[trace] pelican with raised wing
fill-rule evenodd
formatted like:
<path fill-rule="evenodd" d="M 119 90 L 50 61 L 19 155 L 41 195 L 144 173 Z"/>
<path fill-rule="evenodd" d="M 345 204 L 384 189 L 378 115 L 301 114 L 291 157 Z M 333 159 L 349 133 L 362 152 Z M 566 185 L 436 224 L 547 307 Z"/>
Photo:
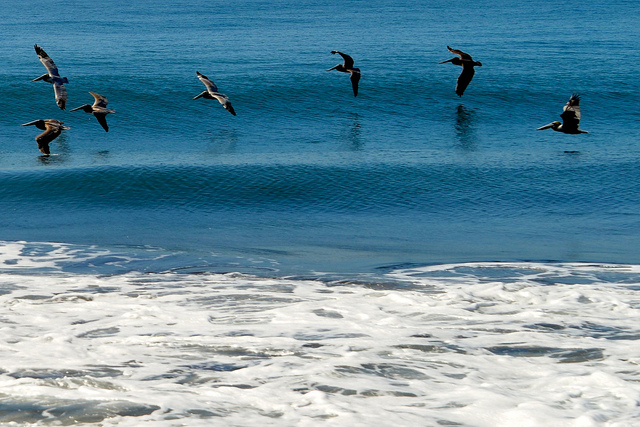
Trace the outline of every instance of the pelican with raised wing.
<path fill-rule="evenodd" d="M 62 131 L 70 129 L 68 126 L 64 126 L 64 122 L 54 119 L 40 119 L 34 121 L 22 124 L 21 126 L 27 126 L 34 125 L 39 129 L 44 131 L 35 137 L 40 152 L 48 156 L 50 153 L 49 143 L 58 137 Z"/>
<path fill-rule="evenodd" d="M 109 128 L 107 124 L 106 119 L 107 114 L 113 113 L 117 112 L 115 110 L 106 108 L 108 103 L 107 98 L 97 93 L 89 92 L 95 99 L 93 105 L 87 104 L 82 105 L 71 110 L 71 112 L 76 111 L 82 109 L 84 112 L 93 114 L 96 118 L 105 131 L 108 132 Z"/>
<path fill-rule="evenodd" d="M 344 62 L 343 64 L 339 64 L 327 70 L 328 71 L 336 70 L 336 71 L 348 73 L 350 74 L 350 78 L 352 85 L 354 96 L 357 96 L 358 92 L 358 86 L 361 75 L 360 69 L 354 67 L 354 61 L 352 57 L 346 54 L 336 50 L 330 52 L 333 54 L 339 54 L 343 58 Z"/>
<path fill-rule="evenodd" d="M 478 66 L 482 66 L 482 63 L 478 61 L 474 61 L 471 55 L 456 49 L 447 46 L 447 49 L 452 53 L 459 56 L 439 63 L 440 65 L 449 62 L 455 65 L 462 66 L 462 71 L 457 80 L 455 91 L 457 95 L 461 97 L 472 79 L 475 73 L 474 67 Z"/>
<path fill-rule="evenodd" d="M 555 121 L 539 128 L 536 130 L 543 130 L 551 128 L 555 131 L 570 134 L 578 134 L 589 133 L 586 131 L 579 129 L 579 124 L 581 117 L 580 107 L 579 104 L 581 99 L 579 94 L 573 94 L 563 108 L 563 113 L 559 115 L 561 116 L 563 122 Z"/>
<path fill-rule="evenodd" d="M 218 100 L 223 107 L 233 115 L 236 116 L 235 111 L 230 102 L 228 96 L 225 95 L 219 92 L 216 84 L 207 77 L 197 71 L 197 76 L 200 81 L 205 85 L 206 89 L 202 92 L 193 98 L 194 100 L 202 97 L 206 99 L 214 99 Z"/>
<path fill-rule="evenodd" d="M 68 83 L 68 79 L 65 77 L 60 77 L 59 71 L 53 60 L 51 59 L 43 49 L 36 44 L 34 47 L 37 54 L 41 62 L 48 72 L 32 80 L 33 81 L 44 81 L 53 85 L 56 103 L 63 111 L 65 109 L 67 98 L 67 91 L 63 84 Z"/>

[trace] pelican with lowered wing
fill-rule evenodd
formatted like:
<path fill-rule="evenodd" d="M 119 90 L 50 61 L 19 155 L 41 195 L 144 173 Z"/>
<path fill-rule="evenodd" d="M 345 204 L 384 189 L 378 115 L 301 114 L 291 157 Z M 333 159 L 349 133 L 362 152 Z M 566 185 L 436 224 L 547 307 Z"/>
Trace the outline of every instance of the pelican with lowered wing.
<path fill-rule="evenodd" d="M 580 94 L 573 94 L 563 108 L 563 113 L 559 115 L 561 116 L 563 122 L 555 121 L 539 128 L 536 130 L 544 130 L 550 128 L 555 131 L 568 134 L 578 134 L 589 133 L 586 131 L 579 129 L 579 125 L 581 117 L 580 106 Z"/>
<path fill-rule="evenodd" d="M 96 118 L 107 133 L 109 129 L 106 119 L 107 114 L 115 113 L 115 110 L 106 108 L 108 103 L 107 98 L 99 94 L 93 92 L 89 92 L 94 98 L 94 104 L 85 104 L 70 110 L 71 112 L 76 111 L 82 109 L 84 112 L 93 114 Z"/>
<path fill-rule="evenodd" d="M 40 152 L 47 156 L 50 155 L 49 143 L 58 137 L 62 131 L 70 129 L 68 126 L 64 126 L 64 122 L 54 119 L 39 119 L 20 125 L 23 126 L 29 126 L 34 125 L 39 129 L 44 131 L 35 137 Z"/>
<path fill-rule="evenodd" d="M 474 61 L 470 55 L 460 50 L 454 49 L 448 46 L 447 45 L 448 50 L 452 53 L 459 56 L 439 63 L 441 64 L 451 62 L 452 64 L 462 66 L 462 71 L 457 80 L 455 91 L 457 95 L 461 97 L 474 76 L 476 66 L 482 66 L 482 63 L 478 61 Z"/>

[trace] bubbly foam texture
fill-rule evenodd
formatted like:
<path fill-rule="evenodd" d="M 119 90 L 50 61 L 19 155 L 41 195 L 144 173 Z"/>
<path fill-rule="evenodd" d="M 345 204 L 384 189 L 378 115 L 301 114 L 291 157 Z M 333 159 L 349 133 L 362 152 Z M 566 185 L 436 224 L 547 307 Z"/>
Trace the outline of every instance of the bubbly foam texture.
<path fill-rule="evenodd" d="M 1 422 L 97 422 L 133 426 L 149 420 L 157 425 L 210 425 L 214 423 L 253 425 L 312 424 L 325 419 L 338 424 L 372 425 L 577 426 L 626 426 L 640 415 L 637 341 L 640 337 L 640 266 L 518 263 L 469 263 L 397 269 L 368 282 L 268 278 L 239 274 L 128 273 L 107 275 L 65 272 L 65 264 L 84 263 L 107 256 L 122 261 L 123 257 L 93 248 L 76 248 L 66 245 L 13 242 L 0 245 L 0 348 Z"/>

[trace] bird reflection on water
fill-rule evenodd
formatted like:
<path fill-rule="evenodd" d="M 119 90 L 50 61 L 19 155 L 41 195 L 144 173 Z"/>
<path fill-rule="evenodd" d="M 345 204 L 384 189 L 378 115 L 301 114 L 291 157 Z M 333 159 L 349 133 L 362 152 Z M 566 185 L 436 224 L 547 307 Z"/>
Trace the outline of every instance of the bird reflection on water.
<path fill-rule="evenodd" d="M 352 121 L 349 125 L 345 131 L 346 137 L 345 139 L 348 144 L 349 150 L 354 151 L 359 151 L 363 149 L 363 144 L 361 138 L 361 125 L 358 113 L 352 113 Z"/>
<path fill-rule="evenodd" d="M 213 155 L 231 154 L 237 152 L 238 134 L 235 129 L 220 129 L 214 132 L 213 132 L 207 147 L 207 152 Z"/>
<path fill-rule="evenodd" d="M 456 110 L 456 118 L 455 127 L 456 135 L 460 148 L 466 151 L 473 151 L 475 148 L 476 137 L 475 132 L 475 111 L 466 108 L 463 104 L 459 104 Z"/>

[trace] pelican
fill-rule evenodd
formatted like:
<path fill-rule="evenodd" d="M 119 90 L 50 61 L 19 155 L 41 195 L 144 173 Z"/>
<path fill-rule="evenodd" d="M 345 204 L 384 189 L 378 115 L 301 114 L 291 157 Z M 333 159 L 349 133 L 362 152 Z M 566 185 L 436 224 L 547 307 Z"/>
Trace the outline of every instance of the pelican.
<path fill-rule="evenodd" d="M 106 108 L 108 102 L 107 98 L 97 93 L 88 92 L 93 96 L 95 100 L 92 105 L 88 104 L 83 105 L 70 110 L 71 112 L 76 111 L 81 109 L 87 113 L 92 113 L 107 133 L 109 129 L 106 120 L 106 115 L 111 113 L 115 113 L 115 110 Z"/>
<path fill-rule="evenodd" d="M 440 62 L 439 64 L 450 62 L 453 64 L 462 66 L 462 71 L 457 80 L 457 84 L 455 90 L 456 94 L 461 97 L 475 74 L 474 66 L 482 66 L 482 63 L 478 61 L 474 61 L 471 55 L 456 49 L 453 49 L 447 45 L 448 50 L 452 53 L 460 57 L 455 57 L 445 61 Z"/>
<path fill-rule="evenodd" d="M 35 125 L 39 129 L 43 130 L 45 131 L 35 137 L 39 150 L 45 155 L 50 155 L 49 143 L 55 139 L 61 134 L 62 130 L 67 130 L 71 128 L 63 125 L 64 122 L 54 119 L 39 119 L 20 125 L 23 126 Z"/>
<path fill-rule="evenodd" d="M 219 92 L 217 87 L 215 83 L 205 76 L 197 71 L 197 76 L 201 82 L 205 85 L 206 89 L 202 92 L 193 98 L 194 100 L 203 97 L 206 99 L 214 99 L 218 100 L 223 107 L 233 115 L 236 116 L 235 110 L 233 108 L 227 96 Z"/>
<path fill-rule="evenodd" d="M 354 68 L 354 61 L 352 57 L 346 54 L 336 50 L 330 52 L 333 54 L 339 54 L 344 60 L 344 64 L 339 64 L 326 71 L 336 70 L 341 72 L 350 73 L 350 78 L 352 85 L 354 96 L 357 96 L 358 92 L 358 83 L 361 77 L 361 73 L 359 68 Z"/>
<path fill-rule="evenodd" d="M 36 44 L 34 47 L 37 54 L 41 62 L 48 72 L 31 81 L 37 81 L 41 80 L 53 84 L 56 103 L 63 111 L 65 109 L 67 98 L 67 93 L 66 88 L 62 85 L 69 82 L 66 77 L 60 77 L 60 75 L 57 67 L 53 61 L 42 48 Z"/>
<path fill-rule="evenodd" d="M 536 130 L 543 130 L 551 128 L 555 131 L 570 134 L 576 134 L 589 133 L 586 131 L 579 129 L 579 124 L 581 116 L 579 104 L 580 100 L 580 94 L 573 94 L 563 108 L 563 112 L 560 116 L 564 122 L 555 121 L 539 128 Z"/>

